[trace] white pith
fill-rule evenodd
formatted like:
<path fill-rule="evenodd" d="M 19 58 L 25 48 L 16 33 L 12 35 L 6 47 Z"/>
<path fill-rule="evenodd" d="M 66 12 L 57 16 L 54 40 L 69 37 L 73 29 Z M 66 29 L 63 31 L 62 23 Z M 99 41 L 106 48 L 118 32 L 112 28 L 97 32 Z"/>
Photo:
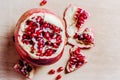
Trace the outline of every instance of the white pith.
<path fill-rule="evenodd" d="M 76 10 L 77 12 L 77 7 L 75 7 L 71 5 L 70 4 L 69 9 L 68 7 L 65 13 L 65 16 L 64 17 L 66 22 L 67 28 L 67 33 L 69 37 L 75 36 L 74 35 L 74 33 L 77 32 L 76 23 L 75 25 L 74 17 Z"/>
<path fill-rule="evenodd" d="M 31 45 L 30 44 L 26 45 L 27 44 L 22 44 L 24 43 L 20 40 L 22 40 L 22 36 L 26 28 L 27 27 L 29 26 L 26 25 L 26 21 L 31 19 L 33 17 L 41 16 L 44 20 L 45 21 L 51 24 L 61 28 L 62 30 L 60 34 L 62 38 L 62 42 L 57 50 L 54 54 L 51 54 L 53 55 L 48 57 L 51 58 L 56 56 L 63 50 L 65 39 L 65 31 L 64 26 L 60 19 L 54 15 L 53 14 L 45 13 L 35 13 L 31 15 L 21 23 L 20 28 L 18 34 L 19 34 L 18 39 L 18 41 L 21 47 L 29 54 L 31 58 L 37 58 L 35 59 L 44 58 L 49 58 L 45 56 L 39 57 L 41 56 L 37 56 L 35 55 L 37 52 L 33 52 L 36 53 L 34 54 L 30 52 L 31 48 L 30 49 Z M 37 41 L 33 40 L 35 43 L 35 49 L 37 49 Z M 55 42 L 55 40 L 52 40 L 52 42 Z"/>
<path fill-rule="evenodd" d="M 77 66 L 73 65 L 72 66 L 72 67 L 69 66 L 70 62 L 69 60 L 66 67 L 67 71 L 67 72 L 71 72 L 76 70 L 77 69 L 79 69 L 75 67 Z M 75 47 L 70 48 L 69 53 L 70 53 L 70 57 L 71 57 L 78 58 L 76 57 L 73 55 L 72 55 L 75 50 L 77 50 L 78 46 L 73 46 Z M 84 56 L 83 53 L 80 52 L 80 55 Z M 84 60 L 85 64 L 87 61 L 85 58 Z M 82 63 L 81 67 L 83 65 Z"/>

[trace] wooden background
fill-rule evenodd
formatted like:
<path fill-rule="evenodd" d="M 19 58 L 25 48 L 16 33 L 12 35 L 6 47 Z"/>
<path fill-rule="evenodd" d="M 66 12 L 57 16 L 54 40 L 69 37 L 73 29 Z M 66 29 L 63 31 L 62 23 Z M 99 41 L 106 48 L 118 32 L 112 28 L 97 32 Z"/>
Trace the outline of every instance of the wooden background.
<path fill-rule="evenodd" d="M 91 16 L 87 21 L 84 26 L 92 27 L 94 28 L 95 36 L 96 43 L 94 48 L 90 48 L 92 49 L 86 51 L 82 51 L 86 56 L 88 61 L 89 62 L 78 70 L 70 74 L 64 74 L 62 71 L 60 74 L 64 75 L 62 76 L 64 77 L 60 80 L 120 80 L 120 0 L 48 0 L 48 4 L 42 7 L 49 9 L 57 14 L 62 17 L 64 9 L 70 4 L 74 4 L 88 11 L 91 15 Z M 12 38 L 13 32 L 18 19 L 24 12 L 32 8 L 39 7 L 40 7 L 39 4 L 40 0 L 1 0 L 0 3 L 0 80 L 25 80 L 25 78 L 19 74 L 13 71 L 13 66 L 19 58 L 18 54 L 16 52 Z M 36 73 L 33 80 L 54 80 L 55 76 L 59 73 L 57 73 L 54 75 L 48 75 L 47 73 L 51 68 L 55 68 L 56 69 L 60 66 L 64 66 L 69 57 L 68 54 L 68 46 L 65 50 L 63 57 L 56 63 L 52 65 L 39 68 Z"/>

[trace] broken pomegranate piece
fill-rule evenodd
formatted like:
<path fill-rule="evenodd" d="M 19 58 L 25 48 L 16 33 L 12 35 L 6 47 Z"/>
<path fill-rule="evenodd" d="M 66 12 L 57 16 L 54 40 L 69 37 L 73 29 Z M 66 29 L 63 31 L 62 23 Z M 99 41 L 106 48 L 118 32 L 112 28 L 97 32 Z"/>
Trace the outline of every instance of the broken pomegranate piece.
<path fill-rule="evenodd" d="M 62 55 L 64 46 L 65 44 L 65 29 L 63 21 L 55 14 L 49 11 L 49 10 L 38 8 L 34 8 L 36 9 L 32 9 L 23 14 L 23 15 L 18 22 L 17 27 L 15 31 L 15 42 L 16 48 L 20 56 L 26 61 L 34 65 L 40 66 L 38 65 L 47 65 L 52 64 L 58 61 Z"/>
<path fill-rule="evenodd" d="M 69 38 L 68 41 L 68 43 L 72 45 L 76 45 L 83 49 L 88 49 L 94 46 L 95 41 L 94 38 L 93 29 L 91 28 L 86 28 L 82 31 L 84 32 L 78 32 L 74 34 L 73 38 Z"/>
<path fill-rule="evenodd" d="M 69 52 L 70 52 L 70 57 L 67 63 L 66 68 L 66 73 L 68 73 L 72 72 L 76 70 L 85 64 L 86 62 L 85 56 L 81 53 L 81 51 L 80 47 L 75 46 L 71 48 Z"/>
<path fill-rule="evenodd" d="M 32 78 L 34 74 L 35 68 L 32 68 L 34 67 L 25 61 L 21 60 L 19 60 L 14 66 L 15 71 L 19 72 L 20 73 L 26 77 L 27 78 L 31 79 Z"/>
<path fill-rule="evenodd" d="M 84 10 L 80 8 L 73 5 L 69 5 L 67 9 L 65 10 L 64 15 L 64 19 L 67 27 L 66 28 L 67 33 L 68 37 L 68 43 L 74 46 L 74 45 L 78 46 L 83 49 L 87 49 L 93 47 L 94 43 L 94 37 L 93 32 L 91 28 L 85 28 L 83 31 L 82 26 L 87 19 L 89 15 L 88 12 L 87 12 Z"/>
<path fill-rule="evenodd" d="M 66 9 L 64 13 L 64 16 L 63 17 L 65 21 L 67 28 L 66 26 L 67 33 L 69 37 L 73 37 L 76 31 L 77 32 L 79 30 L 88 18 L 89 15 L 88 12 L 85 11 L 85 10 L 73 5 L 69 5 Z"/>

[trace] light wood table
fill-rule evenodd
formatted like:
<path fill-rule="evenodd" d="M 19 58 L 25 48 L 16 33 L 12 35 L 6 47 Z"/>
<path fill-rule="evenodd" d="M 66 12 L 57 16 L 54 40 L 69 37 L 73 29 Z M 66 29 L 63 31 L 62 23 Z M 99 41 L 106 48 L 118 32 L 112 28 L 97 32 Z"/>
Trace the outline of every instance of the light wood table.
<path fill-rule="evenodd" d="M 64 75 L 62 76 L 64 77 L 60 80 L 120 80 L 120 0 L 48 0 L 48 4 L 42 7 L 45 8 L 49 9 L 57 14 L 62 17 L 63 16 L 63 12 L 65 9 L 69 4 L 73 4 L 78 6 L 88 11 L 91 15 L 87 21 L 84 26 L 93 27 L 94 29 L 95 35 L 95 39 L 96 43 L 94 48 L 90 48 L 92 49 L 86 51 L 82 51 L 86 56 L 88 63 L 79 69 L 74 72 L 69 74 L 64 74 L 62 71 L 60 74 Z M 15 49 L 14 44 L 12 40 L 13 32 L 18 19 L 24 12 L 32 8 L 39 7 L 40 7 L 39 4 L 40 0 L 1 0 L 0 3 L 0 80 L 25 80 L 25 78 L 19 74 L 13 71 L 13 66 L 19 58 L 19 57 Z M 48 75 L 47 73 L 50 69 L 54 68 L 56 69 L 60 66 L 64 66 L 69 56 L 68 50 L 66 47 L 63 57 L 56 63 L 52 65 L 39 68 L 36 73 L 33 80 L 54 80 L 55 76 L 59 73 L 57 73 L 54 75 Z"/>

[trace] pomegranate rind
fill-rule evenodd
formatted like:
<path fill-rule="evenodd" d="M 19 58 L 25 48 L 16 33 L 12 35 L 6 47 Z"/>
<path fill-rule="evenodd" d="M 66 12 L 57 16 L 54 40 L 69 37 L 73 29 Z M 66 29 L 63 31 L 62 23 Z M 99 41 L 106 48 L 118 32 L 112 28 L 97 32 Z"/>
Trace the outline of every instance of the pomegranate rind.
<path fill-rule="evenodd" d="M 65 10 L 64 13 L 63 18 L 65 22 L 66 28 L 67 41 L 69 41 L 67 43 L 73 46 L 75 45 L 80 47 L 82 49 L 88 49 L 94 46 L 94 41 L 93 39 L 93 43 L 92 43 L 88 45 L 82 44 L 78 42 L 78 41 L 73 38 L 73 37 L 75 34 L 76 33 L 81 32 L 79 33 L 84 33 L 79 31 L 83 30 L 81 29 L 83 28 L 84 29 L 82 24 L 80 28 L 76 27 L 75 21 L 74 20 L 74 16 L 76 12 L 79 7 L 78 7 L 74 5 L 70 4 Z M 80 8 L 81 10 L 86 12 L 86 13 L 89 18 L 90 14 L 88 12 L 83 9 Z M 91 31 L 90 34 L 92 37 L 94 39 L 93 31 Z M 91 28 L 88 29 L 91 30 Z"/>
<path fill-rule="evenodd" d="M 30 79 L 32 79 L 35 73 L 35 68 L 33 66 L 26 62 L 20 59 L 14 66 L 13 69 L 17 72 L 21 74 L 27 78 Z M 22 66 L 20 65 L 20 61 L 21 61 L 26 64 L 23 65 L 27 64 L 25 65 L 29 65 L 32 69 L 31 71 L 26 74 L 25 75 L 22 71 L 24 70 L 21 71 L 20 69 L 23 69 L 23 67 L 27 68 L 24 66 Z"/>
<path fill-rule="evenodd" d="M 15 26 L 17 26 L 14 33 L 15 39 L 15 43 L 16 49 L 18 53 L 21 57 L 22 58 L 26 61 L 32 64 L 37 66 L 44 65 L 49 65 L 54 63 L 58 61 L 61 57 L 63 53 L 64 46 L 66 42 L 65 38 L 66 40 L 65 31 L 65 26 L 63 20 L 57 15 L 50 11 L 46 9 L 39 8 L 36 8 L 29 10 L 23 14 L 19 20 L 18 21 L 17 25 Z M 21 23 L 34 13 L 45 13 L 50 14 L 54 16 L 59 19 L 63 27 L 63 34 L 62 38 L 63 36 L 62 44 L 63 42 L 63 47 L 60 47 L 61 49 L 62 50 L 57 53 L 56 52 L 54 56 L 54 53 L 52 56 L 46 57 L 42 57 L 34 55 L 33 55 L 29 53 L 25 50 L 23 48 L 20 44 L 18 38 L 19 34 L 19 30 L 21 26 Z"/>
<path fill-rule="evenodd" d="M 65 72 L 68 73 L 70 73 L 78 69 L 84 65 L 86 62 L 87 64 L 87 61 L 85 57 L 85 56 L 80 52 L 76 54 L 78 55 L 81 55 L 79 56 L 83 57 L 83 61 L 84 61 L 80 66 L 76 68 L 74 64 L 74 68 L 73 66 L 72 68 L 68 65 L 72 63 L 71 62 L 70 58 L 75 56 L 75 58 L 78 58 L 78 56 L 77 56 L 76 55 L 74 52 L 76 50 L 81 47 L 76 46 L 72 46 L 74 47 L 70 48 L 69 52 L 70 56 L 65 68 Z M 80 63 L 81 63 L 81 62 L 80 61 Z"/>
<path fill-rule="evenodd" d="M 68 44 L 72 45 L 73 47 L 75 45 L 80 47 L 82 49 L 89 49 L 93 47 L 94 47 L 95 43 L 94 37 L 94 33 L 93 28 L 91 28 L 85 27 L 87 28 L 82 28 L 83 30 L 77 33 L 80 34 L 84 34 L 84 33 L 89 35 L 91 38 L 92 40 L 93 41 L 88 44 L 85 44 L 82 40 L 82 43 L 80 43 L 78 39 L 70 38 L 68 38 Z"/>

